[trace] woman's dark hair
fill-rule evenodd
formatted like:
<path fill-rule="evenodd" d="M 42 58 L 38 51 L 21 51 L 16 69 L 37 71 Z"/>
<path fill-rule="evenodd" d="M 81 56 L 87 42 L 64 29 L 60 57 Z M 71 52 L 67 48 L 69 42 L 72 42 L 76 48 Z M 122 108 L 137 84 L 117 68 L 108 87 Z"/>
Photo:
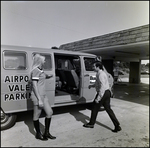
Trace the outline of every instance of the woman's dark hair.
<path fill-rule="evenodd" d="M 104 70 L 103 67 L 103 66 L 102 62 L 98 61 L 96 61 L 92 64 L 95 64 L 96 67 L 100 67 L 98 68 Z"/>

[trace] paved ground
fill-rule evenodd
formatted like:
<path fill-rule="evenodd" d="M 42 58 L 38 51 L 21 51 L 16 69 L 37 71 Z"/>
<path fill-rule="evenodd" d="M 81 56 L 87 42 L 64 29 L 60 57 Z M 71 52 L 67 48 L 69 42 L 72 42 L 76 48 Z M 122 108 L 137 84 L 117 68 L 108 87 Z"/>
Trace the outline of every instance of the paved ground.
<path fill-rule="evenodd" d="M 149 75 L 141 75 L 141 84 L 137 85 L 138 84 L 133 84 L 129 83 L 128 84 L 129 80 L 126 76 L 120 76 L 119 82 L 118 83 L 114 85 L 114 97 L 121 100 L 124 100 L 132 102 L 141 104 L 146 105 L 150 106 L 149 105 L 149 99 L 146 98 L 149 96 Z"/>
<path fill-rule="evenodd" d="M 89 121 L 89 117 L 91 112 L 90 106 L 84 105 L 61 107 L 54 108 L 54 114 L 52 120 L 51 130 L 51 134 L 57 137 L 56 140 L 52 140 L 44 141 L 36 140 L 34 136 L 35 133 L 33 129 L 32 118 L 32 111 L 27 112 L 18 114 L 17 122 L 12 128 L 1 132 L 1 146 L 4 147 L 149 147 L 149 84 L 129 84 L 125 82 L 117 84 L 114 88 L 115 92 L 115 98 L 112 98 L 111 103 L 112 108 L 121 124 L 122 132 L 114 133 L 110 130 L 114 128 L 110 119 L 105 111 L 99 111 L 99 112 L 95 126 L 93 129 L 88 129 L 81 126 L 85 123 Z M 44 128 L 44 112 L 40 118 L 41 126 L 42 131 Z"/>

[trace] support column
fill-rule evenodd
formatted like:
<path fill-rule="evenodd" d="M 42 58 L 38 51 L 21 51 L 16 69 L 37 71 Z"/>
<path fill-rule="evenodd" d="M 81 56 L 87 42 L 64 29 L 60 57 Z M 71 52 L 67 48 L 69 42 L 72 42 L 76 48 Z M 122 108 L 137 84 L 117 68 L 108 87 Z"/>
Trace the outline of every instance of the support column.
<path fill-rule="evenodd" d="M 135 83 L 139 84 L 140 82 L 141 73 L 140 75 L 141 67 L 141 61 L 139 62 L 130 62 L 130 70 L 129 79 L 129 83 Z"/>

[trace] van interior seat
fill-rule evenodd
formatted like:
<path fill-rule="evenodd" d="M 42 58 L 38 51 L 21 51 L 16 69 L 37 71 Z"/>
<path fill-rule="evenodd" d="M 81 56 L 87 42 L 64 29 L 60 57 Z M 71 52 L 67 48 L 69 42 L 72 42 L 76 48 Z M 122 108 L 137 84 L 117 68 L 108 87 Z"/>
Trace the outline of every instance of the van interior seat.
<path fill-rule="evenodd" d="M 79 78 L 75 70 L 71 70 L 71 72 L 75 82 L 77 88 L 79 88 Z"/>
<path fill-rule="evenodd" d="M 64 70 L 60 69 L 56 69 L 56 75 L 60 77 L 60 81 L 62 82 L 63 87 L 65 87 L 67 83 L 67 79 L 65 75 Z"/>
<path fill-rule="evenodd" d="M 79 87 L 79 78 L 75 71 L 76 70 L 71 69 L 73 70 L 66 70 L 64 71 L 67 78 L 67 86 L 78 89 Z"/>

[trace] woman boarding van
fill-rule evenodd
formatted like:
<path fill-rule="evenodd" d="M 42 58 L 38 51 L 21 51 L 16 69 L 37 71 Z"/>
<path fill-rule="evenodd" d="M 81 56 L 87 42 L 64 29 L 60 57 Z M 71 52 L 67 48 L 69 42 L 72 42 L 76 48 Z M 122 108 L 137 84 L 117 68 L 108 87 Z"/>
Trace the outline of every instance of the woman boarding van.
<path fill-rule="evenodd" d="M 92 63 L 97 59 L 96 55 L 85 53 L 69 51 L 64 50 L 56 49 L 25 47 L 17 46 L 1 45 L 1 130 L 7 129 L 11 127 L 15 124 L 16 118 L 16 114 L 14 113 L 25 111 L 32 110 L 33 106 L 32 102 L 30 98 L 31 87 L 30 78 L 29 74 L 32 67 L 33 56 L 37 53 L 41 54 L 41 55 L 45 56 L 45 61 L 44 70 L 46 74 L 54 75 L 51 79 L 47 79 L 46 84 L 46 93 L 52 107 L 69 105 L 85 103 L 91 103 L 95 94 L 95 89 L 88 89 L 89 85 L 95 82 L 95 78 L 96 74 L 92 68 Z M 105 69 L 110 81 L 110 87 L 114 86 L 113 85 L 113 79 L 111 75 Z"/>

